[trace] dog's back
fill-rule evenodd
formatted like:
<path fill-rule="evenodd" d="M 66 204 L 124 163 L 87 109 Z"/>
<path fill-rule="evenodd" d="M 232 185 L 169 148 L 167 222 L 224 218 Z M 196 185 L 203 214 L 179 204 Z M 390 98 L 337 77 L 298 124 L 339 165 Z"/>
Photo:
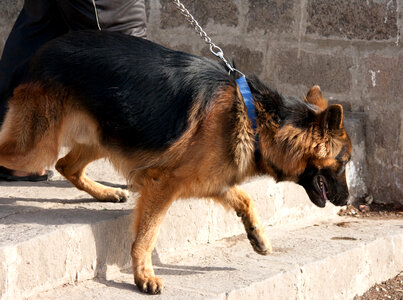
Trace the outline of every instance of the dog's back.
<path fill-rule="evenodd" d="M 204 110 L 215 92 L 232 81 L 224 67 L 210 60 L 181 52 L 173 51 L 143 39 L 105 32 L 83 31 L 66 35 L 49 43 L 38 52 L 33 59 L 25 81 L 64 91 L 74 101 L 96 119 L 102 130 L 102 141 L 106 144 L 116 144 L 125 148 L 161 149 L 171 145 L 187 128 L 189 112 L 195 101 L 200 101 L 199 110 Z"/>
<path fill-rule="evenodd" d="M 79 188 L 85 190 L 100 201 L 123 201 L 128 196 L 117 190 L 104 194 L 104 187 L 95 187 L 95 183 L 82 182 L 86 165 L 99 158 L 108 158 L 119 172 L 129 180 L 131 185 L 143 186 L 141 170 L 153 168 L 166 169 L 181 165 L 186 161 L 190 167 L 178 174 L 194 175 L 199 172 L 234 183 L 244 176 L 246 169 L 240 174 L 232 163 L 234 152 L 232 144 L 237 109 L 243 110 L 242 102 L 237 101 L 238 108 L 234 107 L 234 99 L 239 99 L 235 81 L 228 73 L 224 66 L 204 58 L 168 49 L 146 40 L 114 33 L 91 31 L 82 31 L 71 33 L 50 42 L 40 49 L 33 58 L 23 82 L 14 90 L 14 94 L 9 103 L 10 108 L 0 134 L 0 165 L 14 169 L 37 172 L 45 167 L 53 165 L 58 158 L 60 148 L 65 145 L 72 150 L 68 155 L 57 162 L 56 167 L 63 175 Z M 211 180 L 213 187 L 206 184 L 202 189 L 213 190 L 222 189 L 221 185 Z M 229 168 L 215 168 L 216 160 Z M 192 194 L 197 192 L 199 186 L 192 188 Z M 206 161 L 196 169 L 197 162 Z M 248 150 L 247 162 L 252 158 Z M 213 158 L 210 150 L 215 148 Z"/>

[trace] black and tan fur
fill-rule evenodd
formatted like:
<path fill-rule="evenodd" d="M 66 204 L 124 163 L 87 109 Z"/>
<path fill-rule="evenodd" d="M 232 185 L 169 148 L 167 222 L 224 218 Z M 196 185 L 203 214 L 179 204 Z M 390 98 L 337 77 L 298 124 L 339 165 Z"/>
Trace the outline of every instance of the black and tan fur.
<path fill-rule="evenodd" d="M 340 105 L 328 105 L 317 86 L 310 90 L 304 101 L 284 97 L 266 86 L 253 76 L 247 77 L 256 104 L 258 128 L 253 132 L 242 97 L 233 77 L 229 75 L 225 67 L 208 59 L 170 50 L 145 40 L 111 33 L 83 31 L 69 34 L 45 45 L 33 58 L 24 80 L 15 90 L 9 102 L 9 110 L 0 132 L 0 165 L 13 169 L 36 172 L 56 162 L 56 169 L 78 188 L 87 192 L 100 201 L 125 201 L 129 194 L 121 189 L 106 187 L 85 177 L 85 167 L 98 158 L 108 158 L 118 171 L 125 176 L 130 186 L 140 194 L 133 225 L 136 235 L 131 251 L 135 284 L 144 292 L 157 293 L 163 289 L 163 281 L 155 276 L 151 262 L 151 255 L 162 220 L 171 203 L 177 198 L 208 197 L 234 210 L 241 218 L 250 241 L 255 251 L 264 256 L 272 252 L 271 246 L 258 219 L 252 199 L 237 185 L 247 177 L 259 174 L 269 174 L 278 181 L 289 180 L 303 185 L 312 201 L 322 207 L 328 199 L 338 205 L 345 205 L 348 193 L 345 178 L 344 166 L 350 158 L 351 144 L 343 126 L 343 113 Z M 61 146 L 68 146 L 71 150 L 66 156 L 57 160 Z M 258 148 L 254 145 L 258 137 Z"/>

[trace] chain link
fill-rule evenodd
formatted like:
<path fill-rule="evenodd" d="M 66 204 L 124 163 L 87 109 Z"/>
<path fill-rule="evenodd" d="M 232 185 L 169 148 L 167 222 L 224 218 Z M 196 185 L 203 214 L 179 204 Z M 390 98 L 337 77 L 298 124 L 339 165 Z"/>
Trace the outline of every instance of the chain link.
<path fill-rule="evenodd" d="M 213 43 L 211 39 L 198 23 L 192 15 L 186 8 L 179 0 L 173 0 L 174 3 L 180 12 L 191 25 L 194 26 L 195 31 L 196 31 L 205 42 L 207 44 L 210 46 L 210 50 L 213 54 L 221 59 L 226 65 L 229 69 L 230 71 L 234 71 L 238 72 L 243 75 L 243 73 L 236 69 L 232 67 L 232 66 L 227 60 L 224 56 L 223 50 L 219 47 Z"/>

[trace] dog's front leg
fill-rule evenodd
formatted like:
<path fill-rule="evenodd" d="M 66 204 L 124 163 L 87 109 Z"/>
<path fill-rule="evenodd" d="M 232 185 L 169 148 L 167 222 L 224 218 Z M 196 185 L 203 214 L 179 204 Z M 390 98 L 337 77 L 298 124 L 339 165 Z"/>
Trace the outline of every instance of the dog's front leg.
<path fill-rule="evenodd" d="M 163 288 L 163 280 L 155 276 L 152 265 L 151 259 L 151 255 L 155 245 L 161 224 L 166 213 L 173 199 L 169 192 L 155 187 L 148 187 L 141 190 L 137 205 L 136 218 L 134 221 L 134 230 L 137 234 L 133 244 L 131 253 L 134 278 L 135 283 L 139 290 L 146 293 L 157 294 L 161 292 Z"/>
<path fill-rule="evenodd" d="M 237 186 L 231 188 L 221 197 L 215 198 L 225 206 L 229 206 L 234 209 L 238 216 L 241 217 L 243 223 L 249 240 L 255 251 L 259 254 L 263 255 L 267 255 L 271 253 L 272 249 L 271 244 L 266 235 L 257 215 L 253 200 L 251 198 L 245 191 Z"/>

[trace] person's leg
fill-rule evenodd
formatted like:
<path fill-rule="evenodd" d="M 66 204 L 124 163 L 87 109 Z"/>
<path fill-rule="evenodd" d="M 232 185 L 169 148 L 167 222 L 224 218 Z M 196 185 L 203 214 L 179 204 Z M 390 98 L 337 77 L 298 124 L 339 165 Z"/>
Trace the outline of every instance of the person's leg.
<path fill-rule="evenodd" d="M 67 32 L 67 26 L 62 22 L 56 6 L 49 0 L 25 0 L 24 6 L 15 23 L 6 42 L 0 61 L 0 129 L 7 110 L 7 102 L 12 94 L 14 88 L 19 84 L 28 65 L 28 63 L 33 54 L 44 44 L 48 41 Z M 46 177 L 43 171 L 40 177 L 22 172 L 0 168 L 0 179 L 7 180 L 13 180 L 14 175 L 16 180 L 26 179 L 29 180 L 44 180 Z"/>
<path fill-rule="evenodd" d="M 24 6 L 17 19 L 10 33 L 5 45 L 0 62 L 0 125 L 7 110 L 7 101 L 16 85 L 18 85 L 28 64 L 29 60 L 36 51 L 40 47 L 48 41 L 67 32 L 67 27 L 60 21 L 60 17 L 58 13 L 57 7 L 54 6 L 53 1 L 47 0 L 25 0 Z"/>

